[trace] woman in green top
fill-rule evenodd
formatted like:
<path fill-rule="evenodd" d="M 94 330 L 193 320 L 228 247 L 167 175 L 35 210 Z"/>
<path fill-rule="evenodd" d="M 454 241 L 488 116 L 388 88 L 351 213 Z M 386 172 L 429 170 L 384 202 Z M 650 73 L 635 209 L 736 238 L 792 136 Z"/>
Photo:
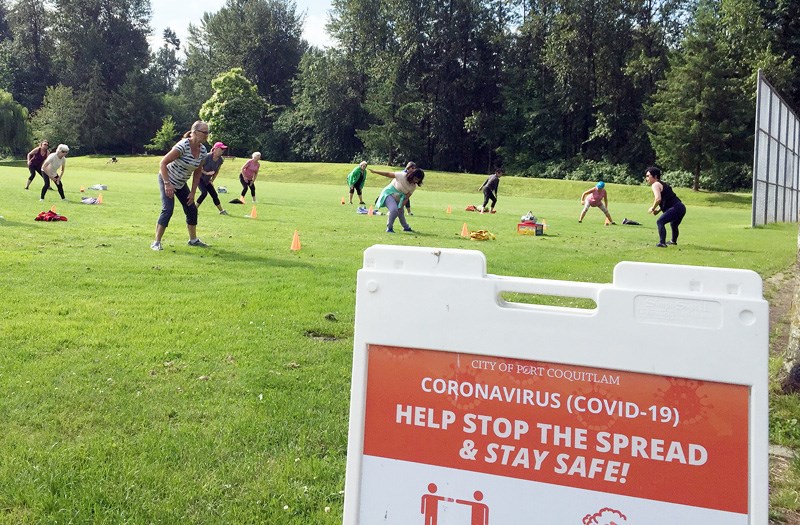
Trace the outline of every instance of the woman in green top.
<path fill-rule="evenodd" d="M 365 204 L 363 200 L 362 191 L 366 178 L 367 161 L 363 161 L 351 171 L 347 178 L 347 182 L 349 187 L 349 203 L 352 204 L 354 192 L 357 192 L 361 206 Z"/>

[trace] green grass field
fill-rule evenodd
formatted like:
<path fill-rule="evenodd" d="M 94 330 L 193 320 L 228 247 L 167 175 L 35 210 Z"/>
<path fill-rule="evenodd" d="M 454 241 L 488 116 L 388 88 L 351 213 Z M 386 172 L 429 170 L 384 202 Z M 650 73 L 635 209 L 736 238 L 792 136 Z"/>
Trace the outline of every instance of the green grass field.
<path fill-rule="evenodd" d="M 583 224 L 578 224 L 579 198 L 587 183 L 506 177 L 501 181 L 497 215 L 463 212 L 465 205 L 483 202 L 476 190 L 485 176 L 428 172 L 423 186 L 413 197 L 414 216 L 408 220 L 417 233 L 385 234 L 385 217 L 357 215 L 354 206 L 340 204 L 350 165 L 262 163 L 256 219 L 247 218 L 252 206 L 226 203 L 240 192 L 237 174 L 244 159 L 228 159 L 217 182 L 232 192 L 221 196 L 230 216 L 219 216 L 209 198 L 201 207 L 198 234 L 210 248 L 189 248 L 182 210 L 178 206 L 159 253 L 149 249 L 160 207 L 156 176 L 159 157 L 122 158 L 112 166 L 103 158 L 68 158 L 64 183 L 69 202 L 62 203 L 55 190 L 39 203 L 40 178 L 25 192 L 27 170 L 22 162 L 0 163 L 0 241 L 0 294 L 4 298 L 0 336 L 0 524 L 79 523 L 341 524 L 345 467 L 356 274 L 365 248 L 379 243 L 483 250 L 493 274 L 610 283 L 613 266 L 621 260 L 748 268 L 766 277 L 790 267 L 796 256 L 797 226 L 789 223 L 750 229 L 750 195 L 677 192 L 689 208 L 678 247 L 658 250 L 654 219 L 645 213 L 652 200 L 649 187 L 608 186 L 611 213 L 619 224 L 626 216 L 643 226 L 604 226 L 601 211 L 590 210 Z M 518 236 L 515 224 L 529 210 L 549 224 L 546 237 Z M 107 184 L 103 205 L 82 205 L 79 189 L 96 184 Z M 487 229 L 496 235 L 496 241 L 470 241 L 459 236 L 464 222 L 470 230 Z M 56 223 L 34 222 L 35 215 L 53 206 L 70 220 Z M 364 198 L 372 201 L 389 179 L 369 174 Z M 290 251 L 294 230 L 299 232 L 302 250 Z"/>

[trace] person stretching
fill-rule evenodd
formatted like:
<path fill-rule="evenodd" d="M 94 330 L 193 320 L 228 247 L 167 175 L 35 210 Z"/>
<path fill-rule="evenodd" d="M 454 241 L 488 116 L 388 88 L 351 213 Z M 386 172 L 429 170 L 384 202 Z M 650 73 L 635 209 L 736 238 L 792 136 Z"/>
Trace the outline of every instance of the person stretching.
<path fill-rule="evenodd" d="M 66 200 L 62 184 L 62 180 L 65 170 L 66 160 L 65 158 L 69 151 L 69 147 L 64 144 L 59 144 L 55 152 L 51 153 L 42 164 L 42 171 L 46 177 L 44 177 L 44 185 L 41 194 L 40 201 L 44 201 L 45 196 L 50 187 L 50 179 L 54 182 L 58 191 L 62 201 Z"/>
<path fill-rule="evenodd" d="M 648 167 L 646 171 L 645 182 L 650 185 L 654 196 L 654 203 L 647 211 L 657 217 L 659 213 L 663 214 L 656 220 L 659 240 L 656 246 L 664 249 L 669 245 L 677 245 L 679 234 L 679 227 L 686 213 L 686 207 L 677 196 L 669 184 L 661 180 L 661 170 L 656 167 Z M 671 234 L 671 241 L 666 241 L 666 224 L 670 224 Z"/>
<path fill-rule="evenodd" d="M 616 224 L 613 220 L 607 208 L 608 204 L 608 199 L 606 190 L 604 188 L 605 184 L 603 181 L 599 181 L 595 186 L 585 191 L 581 196 L 580 202 L 584 207 L 579 216 L 579 223 L 581 223 L 590 207 L 598 207 L 605 215 L 607 219 L 607 224 Z"/>
<path fill-rule="evenodd" d="M 155 239 L 151 245 L 152 250 L 159 251 L 163 249 L 161 241 L 172 217 L 176 200 L 181 204 L 186 218 L 187 229 L 189 236 L 188 245 L 195 247 L 207 247 L 197 236 L 198 213 L 194 198 L 201 175 L 203 162 L 207 154 L 204 143 L 210 132 L 208 123 L 198 120 L 193 123 L 190 131 L 186 132 L 181 140 L 160 160 L 158 179 L 162 206 L 155 230 Z"/>
<path fill-rule="evenodd" d="M 219 211 L 219 215 L 227 215 L 227 213 L 223 208 L 217 193 L 213 185 L 214 182 L 224 161 L 222 155 L 222 151 L 228 147 L 222 142 L 216 142 L 211 149 L 211 153 L 205 157 L 199 186 L 201 193 L 196 202 L 196 206 L 199 207 L 205 199 L 207 195 L 211 195 L 212 200 Z"/>
<path fill-rule="evenodd" d="M 483 191 L 484 197 L 484 202 L 479 211 L 483 213 L 487 211 L 491 213 L 495 212 L 494 208 L 496 204 L 500 178 L 503 174 L 502 168 L 496 168 L 494 174 L 488 177 L 479 189 L 479 191 Z M 490 210 L 485 209 L 490 199 L 492 202 Z"/>
<path fill-rule="evenodd" d="M 349 203 L 352 204 L 353 200 L 354 192 L 357 192 L 360 203 L 360 205 L 364 205 L 362 192 L 366 177 L 366 171 L 368 163 L 364 160 L 348 174 L 347 181 L 349 188 Z"/>
<path fill-rule="evenodd" d="M 370 169 L 371 173 L 381 175 L 393 179 L 382 191 L 376 202 L 376 209 L 385 206 L 389 210 L 386 228 L 386 233 L 394 233 L 393 227 L 395 219 L 399 219 L 404 231 L 409 232 L 414 232 L 406 221 L 404 213 L 404 201 L 408 199 L 418 186 L 421 186 L 425 175 L 423 170 L 415 167 L 406 170 L 395 172 L 381 171 Z"/>
<path fill-rule="evenodd" d="M 43 179 L 48 179 L 43 173 L 41 168 L 49 153 L 49 145 L 47 140 L 43 140 L 38 146 L 27 154 L 27 164 L 30 174 L 25 189 L 28 190 L 37 172 Z"/>
<path fill-rule="evenodd" d="M 259 172 L 261 156 L 261 152 L 254 152 L 251 159 L 246 162 L 241 168 L 239 180 L 243 187 L 240 200 L 243 202 L 249 187 L 251 194 L 253 203 L 256 203 L 256 189 L 255 182 Z"/>

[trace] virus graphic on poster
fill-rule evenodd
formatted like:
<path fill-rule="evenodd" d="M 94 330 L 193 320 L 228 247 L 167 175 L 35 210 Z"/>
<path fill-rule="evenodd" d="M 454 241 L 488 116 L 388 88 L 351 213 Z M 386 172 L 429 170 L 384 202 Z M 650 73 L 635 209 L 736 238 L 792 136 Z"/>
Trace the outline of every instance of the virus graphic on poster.
<path fill-rule="evenodd" d="M 686 424 L 693 424 L 708 418 L 709 409 L 713 408 L 709 401 L 707 396 L 701 394 L 700 389 L 705 382 L 678 378 L 666 378 L 669 386 L 665 389 L 659 389 L 655 395 L 663 405 L 667 406 L 680 407 L 681 419 L 681 423 Z"/>
<path fill-rule="evenodd" d="M 595 431 L 605 431 L 613 427 L 618 418 L 614 415 L 611 415 L 606 412 L 590 413 L 589 411 L 577 413 L 577 419 L 585 428 Z M 573 396 L 582 396 L 586 398 L 594 398 L 606 400 L 608 403 L 619 402 L 607 389 L 595 383 L 592 383 L 590 388 L 581 388 L 572 392 Z"/>

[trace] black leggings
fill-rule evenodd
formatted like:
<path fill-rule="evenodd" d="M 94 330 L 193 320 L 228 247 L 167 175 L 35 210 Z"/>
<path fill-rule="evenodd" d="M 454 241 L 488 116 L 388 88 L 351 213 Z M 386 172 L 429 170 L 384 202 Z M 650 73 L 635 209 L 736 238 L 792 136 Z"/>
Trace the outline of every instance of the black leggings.
<path fill-rule="evenodd" d="M 201 193 L 199 197 L 196 202 L 196 205 L 199 206 L 203 202 L 207 195 L 211 195 L 212 200 L 216 206 L 220 206 L 221 203 L 217 193 L 211 182 L 205 182 L 201 179 L 199 183 L 199 186 Z"/>
<path fill-rule="evenodd" d="M 30 175 L 28 179 L 29 183 L 33 181 L 37 173 L 42 176 L 44 176 L 43 172 L 42 174 L 41 168 L 37 168 L 29 166 Z"/>
<path fill-rule="evenodd" d="M 661 215 L 657 220 L 657 226 L 659 237 L 659 241 L 662 245 L 666 240 L 666 224 L 670 224 L 671 232 L 672 242 L 677 243 L 679 235 L 679 227 L 686 213 L 685 205 L 681 202 L 679 202 L 665 211 Z"/>
<path fill-rule="evenodd" d="M 484 199 L 483 206 L 481 207 L 485 208 L 490 199 L 492 202 L 491 208 L 494 209 L 495 205 L 496 205 L 497 199 L 496 195 L 491 190 L 485 189 L 483 193 L 484 193 Z"/>
<path fill-rule="evenodd" d="M 47 191 L 50 189 L 50 178 L 46 175 L 40 172 L 40 174 L 44 181 L 44 185 L 41 192 L 41 199 L 44 199 Z M 65 198 L 62 182 L 55 183 L 56 187 L 62 199 L 66 199 Z"/>
<path fill-rule="evenodd" d="M 243 191 L 241 193 L 241 197 L 245 197 L 247 193 L 248 188 L 250 189 L 251 195 L 255 199 L 256 192 L 255 181 L 250 182 L 252 183 L 247 183 L 244 178 L 242 174 L 240 174 L 239 179 L 243 187 Z"/>

